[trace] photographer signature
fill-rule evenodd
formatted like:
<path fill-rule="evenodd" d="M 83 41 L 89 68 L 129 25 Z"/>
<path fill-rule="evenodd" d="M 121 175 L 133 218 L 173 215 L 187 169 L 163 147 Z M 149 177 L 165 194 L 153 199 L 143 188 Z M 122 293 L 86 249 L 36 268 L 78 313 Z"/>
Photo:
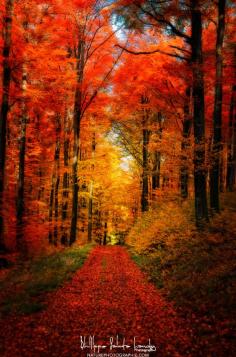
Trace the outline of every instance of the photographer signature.
<path fill-rule="evenodd" d="M 116 338 L 112 337 L 109 338 L 109 342 L 106 344 L 100 344 L 96 343 L 95 338 L 95 336 L 80 336 L 80 346 L 82 350 L 87 349 L 89 349 L 99 353 L 102 350 L 109 348 L 111 350 L 109 351 L 116 350 L 122 350 L 124 351 L 128 349 L 133 348 L 134 352 L 153 352 L 157 350 L 156 346 L 152 344 L 151 343 L 150 339 L 148 340 L 148 344 L 138 344 L 136 340 L 136 337 L 133 338 L 133 342 L 131 345 L 126 343 L 126 339 L 125 338 L 119 339 L 119 337 L 117 334 Z"/>

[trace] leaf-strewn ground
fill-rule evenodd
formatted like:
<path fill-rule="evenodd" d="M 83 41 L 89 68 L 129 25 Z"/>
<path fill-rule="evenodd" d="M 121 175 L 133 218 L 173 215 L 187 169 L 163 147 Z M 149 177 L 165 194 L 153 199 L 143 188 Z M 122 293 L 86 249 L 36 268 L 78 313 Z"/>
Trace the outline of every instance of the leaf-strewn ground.
<path fill-rule="evenodd" d="M 120 247 L 96 247 L 91 253 L 84 265 L 74 276 L 71 282 L 67 283 L 61 288 L 48 295 L 48 306 L 46 310 L 29 315 L 10 315 L 1 320 L 1 329 L 2 333 L 0 337 L 0 355 L 5 357 L 55 356 L 87 356 L 89 350 L 81 351 L 80 336 L 94 335 L 97 343 L 109 344 L 109 337 L 118 335 L 126 338 L 126 342 L 131 343 L 136 336 L 137 343 L 147 344 L 149 337 L 158 350 L 151 356 L 183 356 L 196 355 L 200 356 L 200 352 L 194 351 L 194 343 L 192 339 L 192 331 L 187 326 L 186 322 L 177 315 L 172 305 L 163 299 L 153 285 L 147 282 L 146 278 L 136 265 L 131 260 L 125 249 Z M 131 353 L 131 348 L 125 351 Z M 108 349 L 102 352 L 109 352 Z M 124 352 L 120 350 L 116 352 Z"/>

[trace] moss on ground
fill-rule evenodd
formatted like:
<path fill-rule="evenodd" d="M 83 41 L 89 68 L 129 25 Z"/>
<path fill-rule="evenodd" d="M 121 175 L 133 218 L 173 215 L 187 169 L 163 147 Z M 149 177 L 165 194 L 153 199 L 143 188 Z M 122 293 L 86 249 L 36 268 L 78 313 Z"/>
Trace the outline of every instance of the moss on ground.
<path fill-rule="evenodd" d="M 73 274 L 80 268 L 81 268 L 93 246 L 92 244 L 81 247 L 72 247 L 48 256 L 39 257 L 39 258 L 18 264 L 0 283 L 0 290 L 5 291 L 0 307 L 0 311 L 2 314 L 14 312 L 29 314 L 43 310 L 46 306 L 43 294 L 50 292 L 62 286 L 67 281 L 72 278 Z"/>

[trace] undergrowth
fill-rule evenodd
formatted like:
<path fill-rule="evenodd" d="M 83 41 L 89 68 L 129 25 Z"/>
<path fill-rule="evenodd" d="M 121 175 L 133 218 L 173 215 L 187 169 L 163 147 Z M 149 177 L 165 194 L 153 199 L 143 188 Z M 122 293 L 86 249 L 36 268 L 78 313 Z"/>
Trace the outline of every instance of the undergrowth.
<path fill-rule="evenodd" d="M 45 308 L 45 298 L 44 293 L 52 291 L 62 286 L 64 282 L 72 278 L 74 272 L 76 272 L 83 264 L 93 246 L 92 244 L 81 247 L 72 247 L 48 256 L 38 257 L 40 258 L 17 264 L 13 270 L 0 282 L 0 290 L 4 292 L 1 300 L 0 311 L 1 314 L 12 313 L 10 312 L 28 314 L 40 311 Z"/>
<path fill-rule="evenodd" d="M 228 343 L 233 339 L 236 317 L 236 214 L 232 207 L 233 198 L 223 200 L 231 206 L 226 206 L 220 215 L 215 215 L 208 226 L 202 231 L 197 231 L 194 225 L 191 209 L 187 206 L 181 206 L 175 202 L 161 204 L 156 210 L 147 212 L 138 220 L 129 235 L 126 242 L 134 260 L 147 274 L 148 278 L 160 289 L 166 297 L 173 301 L 183 314 L 193 316 L 197 326 L 199 335 L 209 339 L 209 333 L 214 335 L 212 344 L 217 343 L 213 340 L 218 338 L 222 331 Z M 216 329 L 222 330 L 216 333 L 211 331 Z"/>

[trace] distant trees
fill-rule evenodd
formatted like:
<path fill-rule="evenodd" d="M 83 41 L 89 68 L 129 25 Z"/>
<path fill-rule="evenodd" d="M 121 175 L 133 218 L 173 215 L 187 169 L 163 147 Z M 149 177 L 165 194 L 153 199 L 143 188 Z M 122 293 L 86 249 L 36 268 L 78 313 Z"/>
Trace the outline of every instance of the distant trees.
<path fill-rule="evenodd" d="M 180 184 L 181 194 L 184 199 L 188 196 L 189 170 L 187 163 L 185 151 L 188 151 L 191 128 L 193 123 L 194 143 L 193 156 L 194 172 L 195 212 L 197 226 L 201 227 L 208 219 L 207 179 L 208 175 L 208 170 L 206 158 L 206 133 L 206 126 L 206 110 L 205 105 L 206 93 L 204 77 L 208 75 L 204 72 L 205 64 L 203 60 L 203 45 L 204 35 L 209 31 L 204 29 L 205 23 L 203 19 L 209 16 L 208 10 L 214 11 L 218 8 L 215 55 L 215 100 L 212 126 L 213 134 L 213 142 L 211 155 L 209 188 L 211 212 L 219 212 L 220 165 L 222 165 L 221 154 L 222 130 L 223 72 L 223 47 L 226 5 L 225 1 L 218 1 L 216 6 L 207 2 L 193 1 L 188 1 L 180 3 L 170 2 L 137 1 L 127 0 L 124 7 L 124 2 L 117 4 L 116 14 L 128 29 L 132 28 L 136 31 L 137 37 L 144 33 L 150 38 L 149 46 L 139 41 L 139 46 L 133 41 L 135 47 L 118 45 L 128 53 L 135 55 L 153 55 L 159 53 L 176 59 L 176 67 L 181 60 L 185 65 L 185 77 L 186 87 L 182 110 L 182 121 L 183 135 L 180 176 Z M 167 46 L 160 41 L 156 45 L 153 36 L 166 36 Z M 178 39 L 178 44 L 173 44 L 172 38 Z M 169 99 L 174 104 L 175 98 Z M 153 86 L 150 80 L 149 87 Z"/>
<path fill-rule="evenodd" d="M 27 250 L 27 245 L 31 248 L 37 245 L 39 249 L 48 243 L 56 245 L 61 244 L 68 245 L 74 243 L 83 220 L 83 230 L 86 231 L 86 219 L 89 223 L 89 240 L 93 239 L 92 230 L 96 230 L 96 220 L 98 225 L 104 228 L 104 218 L 106 222 L 108 235 L 112 228 L 111 219 L 106 218 L 101 209 L 109 211 L 100 200 L 96 201 L 97 189 L 100 196 L 103 189 L 96 178 L 97 169 L 93 161 L 94 168 L 89 175 L 85 174 L 87 186 L 93 181 L 92 190 L 90 185 L 90 196 L 83 197 L 85 201 L 89 200 L 89 211 L 85 213 L 80 201 L 85 191 L 81 190 L 85 167 L 84 156 L 87 161 L 90 150 L 83 151 L 89 141 L 91 146 L 90 133 L 85 129 L 89 126 L 90 118 L 96 115 L 100 124 L 100 134 L 109 129 L 109 124 L 104 124 L 107 120 L 106 110 L 108 94 L 105 89 L 109 84 L 114 68 L 118 63 L 122 52 L 119 48 L 112 51 L 116 30 L 112 28 L 107 10 L 103 3 L 98 1 L 75 1 L 65 4 L 55 1 L 42 2 L 33 0 L 20 2 L 6 1 L 0 9 L 3 13 L 1 51 L 2 55 L 1 70 L 2 83 L 1 90 L 1 104 L 0 131 L 1 137 L 0 160 L 0 200 L 1 208 L 0 234 L 1 250 L 7 245 L 10 249 Z M 80 131 L 82 125 L 83 132 L 82 138 Z M 3 216 L 6 222 L 3 228 Z"/>
<path fill-rule="evenodd" d="M 233 25 L 234 7 L 222 0 L 216 3 L 197 1 L 135 1 L 131 0 L 111 2 L 74 0 L 64 3 L 55 0 L 43 1 L 34 0 L 17 2 L 5 0 L 0 8 L 2 14 L 0 47 L 1 55 L 0 74 L 1 78 L 0 97 L 0 249 L 15 249 L 19 251 L 60 244 L 67 246 L 75 243 L 95 240 L 99 243 L 107 243 L 111 237 L 124 236 L 132 223 L 144 212 L 155 206 L 160 197 L 179 199 L 181 203 L 194 196 L 196 223 L 201 228 L 211 215 L 220 211 L 219 192 L 224 186 L 230 191 L 235 190 L 235 127 L 235 53 Z"/>

